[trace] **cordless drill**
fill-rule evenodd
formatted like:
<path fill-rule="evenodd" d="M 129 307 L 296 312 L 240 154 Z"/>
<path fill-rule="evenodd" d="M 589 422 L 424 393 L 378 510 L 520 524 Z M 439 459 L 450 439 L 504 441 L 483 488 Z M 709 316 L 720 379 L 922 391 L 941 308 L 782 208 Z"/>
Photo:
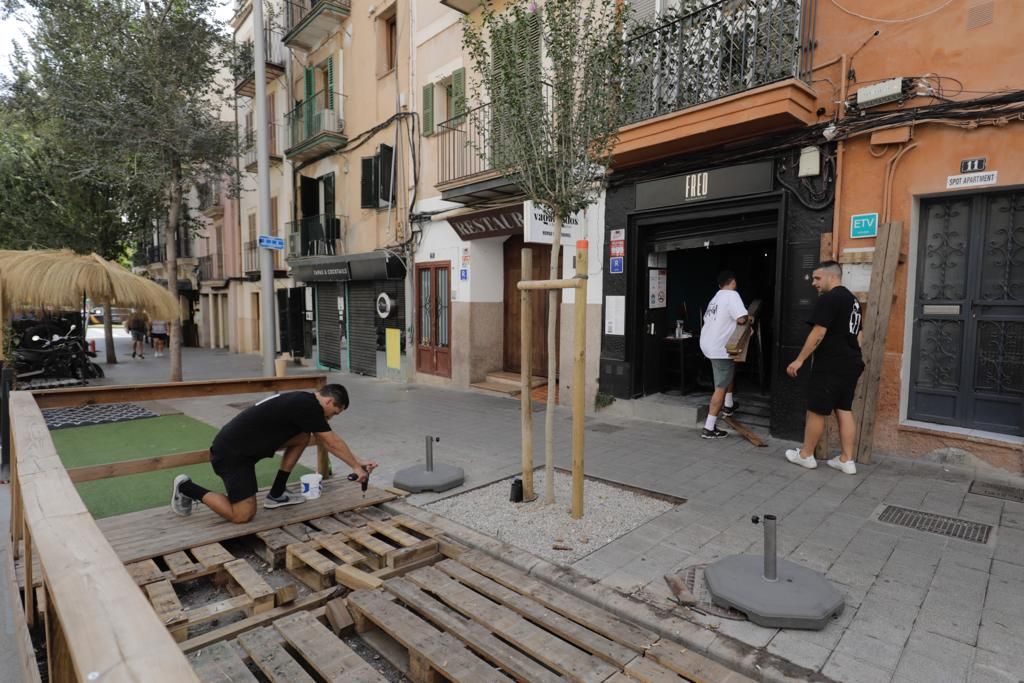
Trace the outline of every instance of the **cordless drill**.
<path fill-rule="evenodd" d="M 368 486 L 370 471 L 366 469 L 366 477 L 361 483 L 361 489 L 364 497 L 365 497 Z M 357 481 L 359 477 L 355 472 L 348 474 L 348 480 L 353 481 Z"/>

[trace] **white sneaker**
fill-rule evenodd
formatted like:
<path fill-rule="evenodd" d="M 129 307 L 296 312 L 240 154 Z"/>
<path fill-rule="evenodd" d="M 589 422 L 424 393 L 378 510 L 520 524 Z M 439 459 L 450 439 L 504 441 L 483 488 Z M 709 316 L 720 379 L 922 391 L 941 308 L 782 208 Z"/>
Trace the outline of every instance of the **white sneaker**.
<path fill-rule="evenodd" d="M 785 456 L 788 461 L 794 464 L 797 464 L 806 468 L 813 469 L 817 467 L 817 462 L 813 455 L 809 457 L 803 457 L 801 454 L 799 449 L 787 449 L 785 452 Z"/>
<path fill-rule="evenodd" d="M 840 471 L 846 474 L 855 475 L 857 471 L 855 463 L 852 459 L 848 461 L 841 461 L 840 457 L 838 456 L 828 460 L 827 464 L 831 467 Z"/>

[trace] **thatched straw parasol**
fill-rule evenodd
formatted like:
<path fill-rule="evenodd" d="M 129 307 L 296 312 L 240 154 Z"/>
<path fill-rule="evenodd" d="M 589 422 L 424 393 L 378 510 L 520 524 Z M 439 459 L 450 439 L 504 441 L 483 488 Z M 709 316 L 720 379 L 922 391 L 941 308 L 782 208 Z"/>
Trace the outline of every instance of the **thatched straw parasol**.
<path fill-rule="evenodd" d="M 82 303 L 83 296 L 96 303 L 145 309 L 152 318 L 171 320 L 179 317 L 179 305 L 173 296 L 161 286 L 95 254 L 82 255 L 66 250 L 35 250 L 31 251 L 0 251 L 0 321 L 6 321 L 6 312 L 17 306 L 78 308 Z"/>

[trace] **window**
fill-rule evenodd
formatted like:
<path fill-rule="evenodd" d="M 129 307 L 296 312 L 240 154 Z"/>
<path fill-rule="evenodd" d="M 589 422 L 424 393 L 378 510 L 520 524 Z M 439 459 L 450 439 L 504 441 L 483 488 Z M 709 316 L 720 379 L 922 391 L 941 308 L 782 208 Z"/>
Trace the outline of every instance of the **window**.
<path fill-rule="evenodd" d="M 423 98 L 422 117 L 423 135 L 432 135 L 437 124 L 456 118 L 465 113 L 465 70 L 461 68 L 454 71 L 451 75 L 436 82 L 427 84 L 423 88 Z"/>
<path fill-rule="evenodd" d="M 380 144 L 377 154 L 372 157 L 362 157 L 361 162 L 361 208 L 387 208 L 394 203 L 395 194 L 392 184 L 393 179 L 394 153 L 393 148 L 385 144 Z"/>
<path fill-rule="evenodd" d="M 377 74 L 380 78 L 389 73 L 397 67 L 398 55 L 398 28 L 396 3 L 392 3 L 389 8 L 379 13 L 376 23 L 377 55 Z"/>
<path fill-rule="evenodd" d="M 390 71 L 396 68 L 397 64 L 397 47 L 398 43 L 397 24 L 397 16 L 392 16 L 386 20 L 386 70 Z"/>

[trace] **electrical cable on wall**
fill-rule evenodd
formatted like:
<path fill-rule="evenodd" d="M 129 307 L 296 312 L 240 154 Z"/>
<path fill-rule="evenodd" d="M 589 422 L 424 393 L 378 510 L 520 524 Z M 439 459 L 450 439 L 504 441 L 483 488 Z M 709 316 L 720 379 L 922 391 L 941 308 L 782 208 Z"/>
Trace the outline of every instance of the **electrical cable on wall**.
<path fill-rule="evenodd" d="M 832 4 L 840 10 L 852 16 L 868 21 L 887 24 L 897 24 L 913 22 L 932 15 L 952 4 L 953 0 L 947 0 L 938 6 L 928 11 L 912 17 L 896 19 L 887 19 L 867 16 L 856 12 L 849 9 L 840 4 L 837 0 L 831 0 Z"/>

